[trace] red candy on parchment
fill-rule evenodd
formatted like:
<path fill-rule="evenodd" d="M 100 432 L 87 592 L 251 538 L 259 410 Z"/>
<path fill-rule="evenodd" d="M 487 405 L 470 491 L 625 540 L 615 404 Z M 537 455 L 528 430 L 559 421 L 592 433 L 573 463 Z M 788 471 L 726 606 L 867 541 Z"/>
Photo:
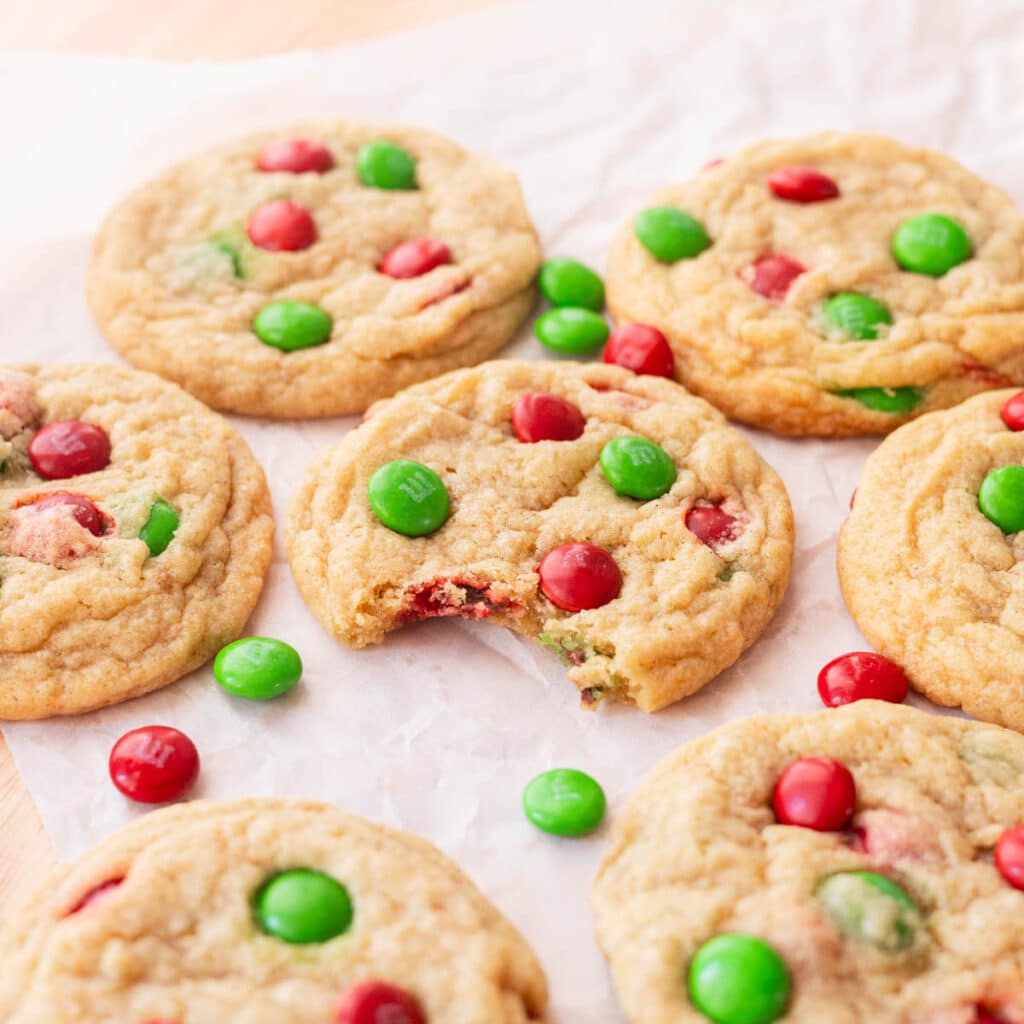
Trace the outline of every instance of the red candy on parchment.
<path fill-rule="evenodd" d="M 196 747 L 185 734 L 171 727 L 153 725 L 135 729 L 123 735 L 112 748 L 109 760 L 109 772 L 114 785 L 126 796 L 135 801 L 145 803 L 163 803 L 179 799 L 191 789 L 199 773 L 199 756 Z"/>

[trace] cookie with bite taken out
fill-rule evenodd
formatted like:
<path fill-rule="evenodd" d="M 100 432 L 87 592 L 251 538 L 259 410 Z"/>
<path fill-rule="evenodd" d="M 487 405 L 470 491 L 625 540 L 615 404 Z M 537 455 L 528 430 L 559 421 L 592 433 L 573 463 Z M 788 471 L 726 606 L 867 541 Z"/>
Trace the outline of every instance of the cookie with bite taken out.
<path fill-rule="evenodd" d="M 719 413 L 672 382 L 607 365 L 507 361 L 459 371 L 415 387 L 372 407 L 363 423 L 311 464 L 290 507 L 286 541 L 293 574 L 307 603 L 328 630 L 354 648 L 382 641 L 387 632 L 414 620 L 451 616 L 489 620 L 540 641 L 561 658 L 587 706 L 609 697 L 652 712 L 694 692 L 727 667 L 760 635 L 783 598 L 792 560 L 793 528 L 790 503 L 781 479 Z"/>

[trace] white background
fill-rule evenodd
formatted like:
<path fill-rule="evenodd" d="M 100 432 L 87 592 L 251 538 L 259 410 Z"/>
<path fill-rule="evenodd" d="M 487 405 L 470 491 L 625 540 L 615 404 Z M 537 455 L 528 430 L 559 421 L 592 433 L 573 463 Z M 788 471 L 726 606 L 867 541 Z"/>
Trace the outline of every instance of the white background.
<path fill-rule="evenodd" d="M 689 176 L 707 160 L 760 137 L 834 128 L 876 130 L 943 149 L 1024 200 L 1024 8 L 1015 3 L 878 0 L 874 3 L 682 2 L 610 4 L 549 1 L 500 8 L 344 50 L 233 64 L 169 64 L 67 56 L 19 56 L 0 59 L 4 138 L 0 156 L 0 359 L 114 360 L 86 312 L 82 286 L 92 232 L 111 203 L 168 162 L 248 130 L 318 115 L 419 122 L 497 158 L 518 171 L 548 254 L 576 256 L 602 268 L 612 232 L 656 187 Z M 194 737 L 204 762 L 197 796 L 294 795 L 316 797 L 431 838 L 461 863 L 537 948 L 552 982 L 555 1022 L 619 1022 L 584 902 L 609 826 L 587 840 L 559 840 L 532 830 L 518 809 L 522 786 L 535 772 L 562 764 L 588 770 L 606 786 L 612 821 L 628 793 L 660 756 L 724 721 L 758 711 L 814 709 L 816 669 L 834 656 L 864 644 L 840 600 L 834 569 L 835 536 L 871 442 L 785 441 L 747 432 L 787 482 L 796 511 L 798 552 L 786 604 L 756 648 L 701 694 L 654 717 L 614 706 L 584 714 L 553 655 L 485 624 L 435 622 L 407 628 L 376 649 L 349 653 L 324 633 L 299 599 L 278 541 L 274 567 L 249 632 L 285 638 L 302 652 L 306 676 L 293 694 L 264 706 L 231 699 L 217 689 L 207 668 L 156 695 L 77 719 L 5 726 L 5 734 L 61 857 L 71 857 L 140 813 L 121 798 L 106 779 L 106 753 L 122 731 L 148 723 L 174 724 Z M 235 419 L 267 470 L 279 524 L 305 463 L 353 422 L 277 423 Z M 527 326 L 511 353 L 539 356 Z"/>

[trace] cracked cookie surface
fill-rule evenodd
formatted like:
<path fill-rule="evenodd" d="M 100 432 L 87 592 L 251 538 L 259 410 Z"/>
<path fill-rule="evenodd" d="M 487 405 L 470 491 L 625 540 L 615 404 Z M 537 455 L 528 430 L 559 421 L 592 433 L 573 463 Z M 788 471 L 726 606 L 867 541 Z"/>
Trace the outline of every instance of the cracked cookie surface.
<path fill-rule="evenodd" d="M 423 129 L 342 122 L 306 122 L 244 138 L 177 165 L 131 194 L 110 213 L 96 240 L 86 288 L 94 315 L 111 344 L 134 364 L 174 380 L 212 406 L 251 415 L 306 417 L 354 413 L 407 385 L 487 358 L 509 340 L 534 303 L 533 278 L 540 261 L 540 248 L 515 176 L 491 161 Z M 330 318 L 328 334 L 309 347 L 285 351 L 262 342 L 253 327 L 261 310 L 278 301 L 310 303 Z M 363 184 L 356 163 L 362 146 L 382 138 L 402 147 L 415 161 L 415 188 L 373 187 Z M 266 148 L 292 135 L 326 145 L 332 166 L 320 172 L 261 171 L 257 164 Z M 305 236 L 289 235 L 284 244 L 300 247 L 270 251 L 252 241 L 266 242 L 253 226 L 253 212 L 284 200 L 303 208 L 312 220 L 301 219 Z M 450 260 L 413 276 L 393 277 L 378 269 L 395 246 L 428 237 L 448 248 Z M 393 273 L 410 274 L 408 258 Z"/>
<path fill-rule="evenodd" d="M 506 361 L 455 372 L 374 405 L 362 424 L 312 462 L 291 504 L 286 539 L 292 571 L 305 600 L 326 628 L 351 647 L 380 642 L 388 631 L 410 620 L 450 615 L 488 619 L 543 642 L 561 656 L 586 704 L 605 696 L 654 711 L 697 690 L 733 662 L 759 636 L 783 598 L 792 560 L 793 528 L 789 500 L 781 480 L 717 411 L 673 383 L 610 366 Z M 369 478 L 383 465 L 398 459 L 417 461 L 439 475 L 451 499 L 445 523 L 428 536 L 410 538 L 379 522 L 368 501 Z M 568 544 L 598 546 L 622 574 L 619 596 L 575 612 L 553 603 L 540 588 L 539 565 L 552 550 Z M 600 455 L 610 441 L 631 434 L 655 442 L 675 467 L 675 482 L 659 497 L 643 501 L 617 494 L 602 471 Z M 541 392 L 578 409 L 578 438 L 521 443 L 513 427 L 513 411 L 525 395 Z"/>
<path fill-rule="evenodd" d="M 82 712 L 124 700 L 171 683 L 204 662 L 241 631 L 258 598 L 272 554 L 273 523 L 264 473 L 235 428 L 177 387 L 149 374 L 111 365 L 27 364 L 0 369 L 0 692 L 0 717 L 16 719 Z M 48 438 L 71 423 L 72 434 L 52 443 Z M 90 467 L 74 461 L 97 456 Z"/>
<path fill-rule="evenodd" d="M 1016 391 L 1004 390 L 974 397 L 956 408 L 929 415 L 889 436 L 868 458 L 850 515 L 839 534 L 838 567 L 845 603 L 871 645 L 902 665 L 913 687 L 939 704 L 959 707 L 978 717 L 1024 731 L 1024 532 L 1007 533 L 982 513 L 978 495 L 987 476 L 1002 467 L 1024 464 L 1024 433 L 1009 428 L 999 413 Z"/>
<path fill-rule="evenodd" d="M 630 1024 L 703 1024 L 707 1020 L 687 997 L 687 971 L 698 949 L 718 935 L 737 933 L 755 936 L 774 947 L 788 968 L 792 983 L 787 1011 L 772 1019 L 789 1024 L 1011 1024 L 1024 1019 L 1024 893 L 1008 884 L 991 860 L 1000 835 L 1024 822 L 1024 738 L 997 727 L 873 701 L 863 701 L 835 710 L 793 716 L 760 716 L 726 725 L 672 754 L 641 784 L 618 821 L 591 895 L 597 938 L 609 959 L 620 1003 Z M 824 756 L 842 761 L 855 780 L 856 802 L 851 821 L 841 832 L 778 824 L 772 808 L 773 790 L 782 772 L 797 759 Z M 871 872 L 898 885 L 916 908 L 894 904 L 852 872 Z"/>
<path fill-rule="evenodd" d="M 649 203 L 685 211 L 702 223 L 711 244 L 691 257 L 661 263 L 639 240 L 633 222 L 623 227 L 611 246 L 606 283 L 610 310 L 618 320 L 650 323 L 665 332 L 675 353 L 677 379 L 735 419 L 784 434 L 854 435 L 889 432 L 912 416 L 953 405 L 976 392 L 1024 382 L 1024 217 L 1008 196 L 943 155 L 876 136 L 830 132 L 795 140 L 759 142 L 707 169 L 687 183 L 660 190 Z M 922 214 L 940 214 L 958 221 L 968 236 L 971 254 L 940 276 L 904 269 L 894 256 L 893 237 L 902 224 Z M 855 336 L 825 316 L 830 298 L 852 292 L 882 305 L 891 319 Z M 781 197 L 769 184 L 783 167 L 814 171 L 832 183 L 837 193 L 804 202 Z"/>
<path fill-rule="evenodd" d="M 137 1024 L 158 1019 L 183 1024 L 231 1021 L 240 1024 L 332 1024 L 339 995 L 353 984 L 379 978 L 410 992 L 432 1024 L 521 1024 L 542 1018 L 547 998 L 544 974 L 526 942 L 453 863 L 423 839 L 345 813 L 328 805 L 296 800 L 244 800 L 225 803 L 202 801 L 150 813 L 98 846 L 74 864 L 57 868 L 32 901 L 10 918 L 1 936 L 0 1017 L 9 1024 Z M 259 926 L 258 895 L 270 880 L 294 869 L 313 869 L 346 888 L 352 909 L 347 930 L 323 942 L 294 944 Z"/>

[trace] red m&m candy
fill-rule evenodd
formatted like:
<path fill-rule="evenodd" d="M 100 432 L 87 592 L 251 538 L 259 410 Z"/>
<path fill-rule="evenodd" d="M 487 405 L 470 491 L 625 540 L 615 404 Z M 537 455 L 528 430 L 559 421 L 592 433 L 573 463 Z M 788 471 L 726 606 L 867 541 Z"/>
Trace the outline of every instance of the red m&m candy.
<path fill-rule="evenodd" d="M 620 366 L 636 373 L 661 376 L 672 379 L 675 371 L 673 352 L 664 334 L 656 328 L 645 324 L 633 323 L 621 325 L 610 335 L 603 354 L 603 362 Z"/>
<path fill-rule="evenodd" d="M 273 201 L 257 208 L 250 216 L 247 227 L 248 236 L 254 245 L 269 251 L 298 251 L 309 247 L 317 238 L 316 226 L 310 213 L 305 207 L 289 200 L 282 199 Z"/>
<path fill-rule="evenodd" d="M 77 420 L 59 420 L 47 424 L 35 434 L 29 446 L 29 457 L 33 467 L 38 474 L 47 479 L 63 479 L 104 469 L 109 463 L 111 451 L 110 441 L 105 431 L 97 425 Z"/>
<path fill-rule="evenodd" d="M 819 694 L 824 704 L 830 707 L 836 707 L 864 699 L 875 699 L 898 703 L 905 699 L 908 689 L 907 679 L 900 666 L 881 655 L 871 652 L 853 652 L 838 657 L 824 666 L 819 673 L 817 683 Z"/>
<path fill-rule="evenodd" d="M 783 301 L 792 283 L 797 277 L 806 272 L 806 267 L 794 259 L 782 254 L 770 254 L 759 259 L 740 272 L 740 277 L 752 290 L 766 298 L 776 301 Z"/>
<path fill-rule="evenodd" d="M 138 728 L 123 735 L 112 748 L 109 760 L 109 773 L 114 784 L 126 797 L 141 803 L 162 803 L 178 799 L 186 794 L 196 780 L 199 770 L 199 756 L 196 747 L 186 735 L 174 728 L 154 725 Z"/>
<path fill-rule="evenodd" d="M 837 831 L 843 829 L 850 821 L 856 805 L 856 787 L 851 773 L 840 761 L 827 757 L 810 757 L 800 759 L 790 764 L 778 778 L 773 795 L 773 807 L 778 821 L 783 824 L 803 827 L 821 831 Z"/>
<path fill-rule="evenodd" d="M 302 173 L 311 172 L 322 173 L 332 168 L 334 161 L 330 151 L 321 143 L 307 139 L 297 138 L 280 140 L 270 144 L 260 153 L 257 163 L 258 169 L 265 172 L 279 172 Z"/>
<path fill-rule="evenodd" d="M 107 530 L 107 524 L 104 515 L 90 499 L 84 496 L 61 491 L 49 495 L 31 504 L 34 509 L 42 509 L 63 505 L 70 506 L 72 515 L 77 522 L 95 536 L 102 536 Z"/>
<path fill-rule="evenodd" d="M 395 279 L 406 279 L 420 276 L 439 266 L 450 263 L 452 258 L 449 248 L 442 242 L 431 238 L 420 238 L 399 243 L 386 254 L 379 265 L 380 272 Z"/>
<path fill-rule="evenodd" d="M 540 589 L 551 602 L 561 609 L 574 612 L 603 606 L 617 597 L 621 589 L 622 581 L 620 570 L 611 555 L 604 549 L 591 544 L 569 543 L 549 551 L 539 564 Z"/>
<path fill-rule="evenodd" d="M 1003 878 L 1013 887 L 1019 889 L 1024 889 L 1024 826 L 1016 826 L 1003 833 L 995 845 L 994 858 L 996 866 Z"/>
<path fill-rule="evenodd" d="M 814 168 L 793 165 L 779 168 L 772 172 L 768 179 L 769 186 L 773 193 L 780 198 L 801 203 L 809 203 L 831 199 L 839 196 L 839 187 L 833 179 Z"/>
<path fill-rule="evenodd" d="M 513 408 L 512 417 L 513 429 L 518 440 L 524 443 L 533 443 L 545 440 L 562 441 L 576 440 L 584 433 L 585 419 L 579 409 L 572 403 L 558 396 L 544 392 L 529 392 L 520 397 Z"/>
<path fill-rule="evenodd" d="M 1024 430 L 1024 390 L 1008 398 L 1001 408 L 1001 418 L 1008 428 L 1014 431 Z"/>
<path fill-rule="evenodd" d="M 425 1024 L 426 1019 L 414 997 L 402 989 L 383 981 L 371 980 L 354 985 L 343 993 L 338 1002 L 335 1014 L 335 1024 Z"/>
<path fill-rule="evenodd" d="M 718 548 L 736 539 L 739 535 L 739 520 L 719 505 L 695 505 L 688 510 L 685 517 L 685 526 L 706 545 L 717 552 Z"/>

